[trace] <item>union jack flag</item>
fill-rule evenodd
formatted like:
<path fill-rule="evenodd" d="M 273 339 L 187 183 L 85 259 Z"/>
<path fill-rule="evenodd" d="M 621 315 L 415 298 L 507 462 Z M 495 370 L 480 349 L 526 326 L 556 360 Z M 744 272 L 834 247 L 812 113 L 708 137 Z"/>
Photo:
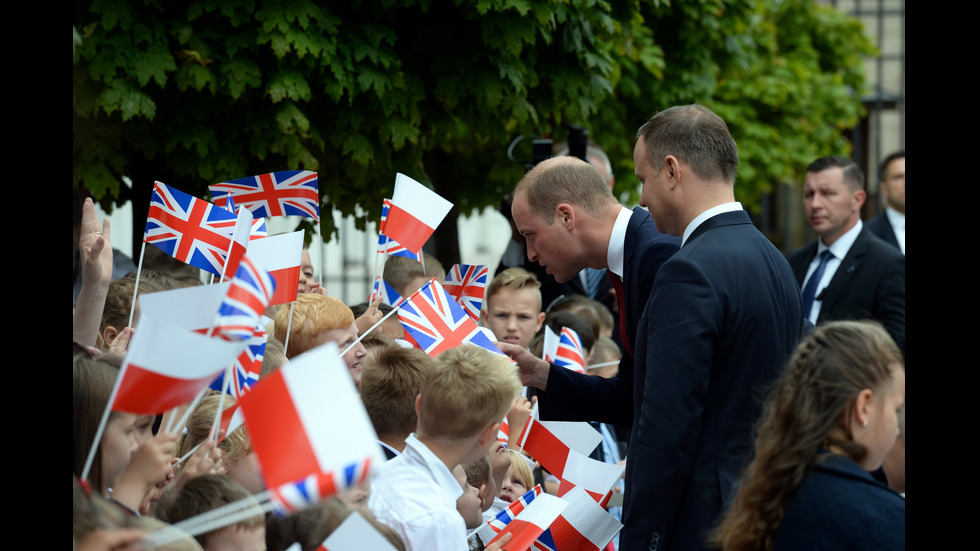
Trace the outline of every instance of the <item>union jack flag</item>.
<path fill-rule="evenodd" d="M 155 182 L 143 240 L 157 247 L 178 260 L 220 276 L 236 225 L 236 216 L 210 203 L 174 189 L 160 182 Z"/>
<path fill-rule="evenodd" d="M 368 300 L 369 303 L 373 302 L 377 297 L 379 292 L 381 294 L 382 302 L 394 307 L 400 304 L 404 300 L 393 287 L 379 275 L 378 275 Z"/>
<path fill-rule="evenodd" d="M 371 471 L 371 458 L 366 458 L 362 461 L 350 464 L 341 471 L 326 473 L 316 473 L 294 482 L 285 484 L 270 491 L 270 497 L 273 504 L 273 512 L 278 516 L 287 516 L 332 496 L 341 491 L 360 485 L 366 481 Z"/>
<path fill-rule="evenodd" d="M 232 374 L 233 379 L 230 385 L 233 395 L 238 399 L 258 382 L 264 357 L 264 352 L 267 342 L 268 334 L 264 331 L 256 331 L 254 335 L 248 338 L 249 343 L 245 350 L 236 358 Z M 224 371 L 209 387 L 220 392 L 224 387 Z"/>
<path fill-rule="evenodd" d="M 499 533 L 502 530 L 516 517 L 523 511 L 526 506 L 533 501 L 536 496 L 542 494 L 542 489 L 540 483 L 498 513 L 494 519 L 487 521 L 495 533 Z"/>
<path fill-rule="evenodd" d="M 275 291 L 275 281 L 267 270 L 256 266 L 247 255 L 242 260 L 229 288 L 228 292 L 219 308 L 214 325 L 217 333 L 228 340 L 243 340 L 252 337 L 256 332 L 256 325 L 260 317 L 268 306 Z"/>
<path fill-rule="evenodd" d="M 448 294 L 438 282 L 433 278 L 401 304 L 398 310 L 399 319 L 405 328 L 422 350 L 434 357 L 447 350 L 463 344 L 472 344 L 499 354 L 503 354 L 481 330 L 462 308 Z"/>
<path fill-rule="evenodd" d="M 391 203 L 391 199 L 384 199 L 380 223 L 379 224 L 379 236 L 377 252 L 396 256 L 400 256 L 413 259 L 420 262 L 422 261 L 422 255 L 421 251 L 416 253 L 408 249 L 386 235 L 384 233 L 386 226 L 387 216 Z"/>
<path fill-rule="evenodd" d="M 319 202 L 317 173 L 310 171 L 282 171 L 263 174 L 215 184 L 209 186 L 216 205 L 224 205 L 228 196 L 233 196 L 237 203 L 251 211 L 256 218 L 263 218 L 277 216 L 298 215 L 319 220 Z"/>
<path fill-rule="evenodd" d="M 579 335 L 575 331 L 568 327 L 563 327 L 560 335 L 557 352 L 554 362 L 555 363 L 579 373 L 585 373 L 585 356 Z"/>
<path fill-rule="evenodd" d="M 268 236 L 267 226 L 264 218 L 258 218 L 254 219 L 251 227 L 249 241 L 253 240 L 263 238 Z"/>
<path fill-rule="evenodd" d="M 479 320 L 488 277 L 488 267 L 484 265 L 470 265 L 454 264 L 450 270 L 443 285 L 446 290 L 466 311 L 475 322 Z"/>

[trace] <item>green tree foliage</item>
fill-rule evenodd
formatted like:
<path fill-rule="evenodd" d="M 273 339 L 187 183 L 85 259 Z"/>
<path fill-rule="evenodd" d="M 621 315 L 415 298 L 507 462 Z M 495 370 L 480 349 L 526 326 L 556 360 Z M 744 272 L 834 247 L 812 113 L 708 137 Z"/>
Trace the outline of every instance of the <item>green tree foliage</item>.
<path fill-rule="evenodd" d="M 120 196 L 119 178 L 125 174 L 134 180 L 134 203 L 144 204 L 155 178 L 202 197 L 208 184 L 273 170 L 317 169 L 323 198 L 321 233 L 333 235 L 332 209 L 365 220 L 379 215 L 381 198 L 391 194 L 396 170 L 425 182 L 457 205 L 456 215 L 494 204 L 519 180 L 524 166 L 506 160 L 506 143 L 519 134 L 564 138 L 563 121 L 584 125 L 614 155 L 620 182 L 632 182 L 631 146 L 634 129 L 657 110 L 678 103 L 703 102 L 730 121 L 744 159 L 739 186 L 750 198 L 797 171 L 801 159 L 846 148 L 840 132 L 857 122 L 862 77 L 859 57 L 870 51 L 856 23 L 808 1 L 718 0 L 653 1 L 551 0 L 385 0 L 340 2 L 227 0 L 163 3 L 151 0 L 98 0 L 73 3 L 73 30 L 79 35 L 73 53 L 73 186 L 84 186 L 106 205 Z M 455 255 L 455 224 L 447 221 L 439 255 L 450 263 Z"/>

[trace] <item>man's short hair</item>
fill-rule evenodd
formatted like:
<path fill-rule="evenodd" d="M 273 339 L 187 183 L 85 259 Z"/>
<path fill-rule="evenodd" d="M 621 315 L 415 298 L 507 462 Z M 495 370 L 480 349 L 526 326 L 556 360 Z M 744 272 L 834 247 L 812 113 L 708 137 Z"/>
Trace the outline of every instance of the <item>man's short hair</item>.
<path fill-rule="evenodd" d="M 637 139 L 642 139 L 654 170 L 657 175 L 663 167 L 665 156 L 672 155 L 687 164 L 700 179 L 708 181 L 720 180 L 733 185 L 736 177 L 738 165 L 738 152 L 736 144 L 725 122 L 719 116 L 703 105 L 694 104 L 672 107 L 658 113 L 638 130 Z"/>
<path fill-rule="evenodd" d="M 473 437 L 490 424 L 501 421 L 522 388 L 516 370 L 507 357 L 473 345 L 460 345 L 437 356 L 422 388 L 419 410 L 418 432 L 437 438 L 463 439 Z"/>
<path fill-rule="evenodd" d="M 159 519 L 172 524 L 188 519 L 237 501 L 252 499 L 253 504 L 243 509 L 254 513 L 233 526 L 250 527 L 265 526 L 265 517 L 258 503 L 242 485 L 227 476 L 210 474 L 196 477 L 186 482 L 182 488 L 161 500 L 157 510 L 157 515 Z M 194 537 L 203 546 L 206 540 L 207 535 L 218 530 L 217 529 Z"/>
<path fill-rule="evenodd" d="M 517 185 L 512 196 L 523 193 L 531 210 L 547 224 L 552 224 L 557 204 L 566 202 L 579 206 L 591 215 L 597 216 L 603 206 L 617 202 L 603 177 L 592 165 L 573 157 L 561 157 L 552 160 L 561 162 L 548 162 L 539 164 L 525 175 Z"/>
<path fill-rule="evenodd" d="M 360 388 L 360 396 L 375 431 L 379 436 L 392 435 L 407 435 L 415 431 L 418 419 L 415 409 L 415 402 L 432 364 L 432 358 L 420 349 L 395 347 L 380 349 L 375 355 L 363 359 Z"/>
<path fill-rule="evenodd" d="M 517 290 L 522 289 L 529 289 L 536 292 L 540 311 L 543 306 L 540 289 L 541 283 L 534 274 L 523 268 L 517 267 L 513 267 L 502 271 L 493 278 L 486 289 L 485 296 L 485 301 L 487 308 L 493 296 L 503 288 L 509 288 Z"/>
<path fill-rule="evenodd" d="M 289 327 L 288 349 L 286 353 L 287 358 L 291 359 L 313 348 L 319 335 L 330 330 L 349 328 L 354 322 L 354 317 L 350 308 L 337 298 L 311 293 L 298 294 L 293 304 L 292 322 L 290 327 L 290 304 L 283 304 L 276 314 L 273 329 L 273 337 L 286 343 L 287 327 Z"/>
<path fill-rule="evenodd" d="M 818 159 L 809 164 L 807 168 L 807 173 L 817 173 L 832 168 L 837 167 L 842 169 L 844 184 L 852 191 L 864 190 L 864 176 L 859 166 L 853 161 L 847 158 L 839 156 L 826 156 Z"/>
<path fill-rule="evenodd" d="M 905 158 L 905 150 L 901 150 L 890 154 L 882 160 L 879 166 L 879 170 L 880 182 L 885 182 L 887 177 L 887 173 L 888 167 L 892 161 Z"/>
<path fill-rule="evenodd" d="M 389 256 L 385 262 L 383 270 L 383 279 L 396 289 L 400 291 L 414 279 L 421 277 L 435 277 L 440 284 L 445 280 L 446 272 L 440 261 L 433 256 L 423 252 L 424 270 L 422 263 L 410 258 L 398 256 Z"/>

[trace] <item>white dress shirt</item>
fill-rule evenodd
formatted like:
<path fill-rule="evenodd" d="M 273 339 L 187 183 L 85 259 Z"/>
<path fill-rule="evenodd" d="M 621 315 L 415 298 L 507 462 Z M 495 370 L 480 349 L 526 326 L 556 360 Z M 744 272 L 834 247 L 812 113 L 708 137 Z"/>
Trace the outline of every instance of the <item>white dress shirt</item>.
<path fill-rule="evenodd" d="M 368 506 L 379 521 L 395 529 L 403 539 L 409 551 L 453 550 L 468 551 L 467 536 L 464 520 L 456 508 L 456 501 L 462 494 L 462 488 L 446 465 L 412 433 L 406 440 L 406 446 L 402 454 L 384 464 L 372 483 Z"/>

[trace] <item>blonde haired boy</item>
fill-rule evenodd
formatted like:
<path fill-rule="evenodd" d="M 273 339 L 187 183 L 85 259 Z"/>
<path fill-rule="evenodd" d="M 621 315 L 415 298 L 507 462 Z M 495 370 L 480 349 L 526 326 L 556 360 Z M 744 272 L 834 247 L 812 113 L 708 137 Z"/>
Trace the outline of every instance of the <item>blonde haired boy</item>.
<path fill-rule="evenodd" d="M 545 317 L 542 307 L 540 283 L 534 274 L 522 268 L 514 267 L 505 270 L 496 275 L 487 288 L 481 316 L 483 325 L 491 330 L 499 341 L 505 342 L 528 348 L 533 337 L 541 327 Z"/>
<path fill-rule="evenodd" d="M 463 490 L 451 471 L 458 465 L 472 462 L 486 454 L 491 443 L 495 441 L 499 423 L 521 388 L 515 369 L 507 358 L 475 346 L 463 345 L 440 354 L 429 371 L 416 402 L 418 421 L 416 432 L 408 437 L 402 454 L 385 465 L 373 483 L 369 507 L 378 520 L 394 528 L 403 538 L 409 550 L 468 550 L 465 525 L 455 506 Z"/>

